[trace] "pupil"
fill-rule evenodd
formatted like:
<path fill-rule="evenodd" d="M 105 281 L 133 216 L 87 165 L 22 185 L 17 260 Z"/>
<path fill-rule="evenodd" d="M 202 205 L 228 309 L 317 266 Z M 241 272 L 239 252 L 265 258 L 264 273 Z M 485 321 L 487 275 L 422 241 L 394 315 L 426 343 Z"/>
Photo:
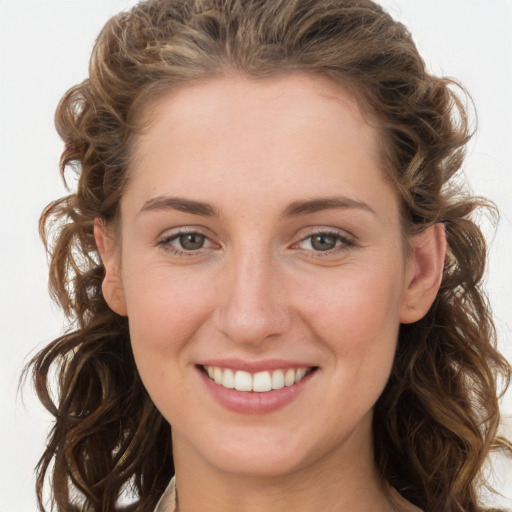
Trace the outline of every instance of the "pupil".
<path fill-rule="evenodd" d="M 312 237 L 311 244 L 314 249 L 320 251 L 326 251 L 332 249 L 336 246 L 336 236 L 327 234 L 320 234 Z"/>
<path fill-rule="evenodd" d="M 195 250 L 199 249 L 203 246 L 204 242 L 204 236 L 196 233 L 192 233 L 186 234 L 180 236 L 179 240 L 182 247 L 187 250 Z"/>

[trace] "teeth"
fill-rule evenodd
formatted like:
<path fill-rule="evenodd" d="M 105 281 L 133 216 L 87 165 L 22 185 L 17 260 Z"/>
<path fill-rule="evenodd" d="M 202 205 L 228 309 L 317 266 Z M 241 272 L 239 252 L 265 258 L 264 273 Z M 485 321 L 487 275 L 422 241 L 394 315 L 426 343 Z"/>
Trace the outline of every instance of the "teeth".
<path fill-rule="evenodd" d="M 252 391 L 252 377 L 250 373 L 243 371 L 236 371 L 234 379 L 234 386 L 236 390 L 241 391 Z"/>
<path fill-rule="evenodd" d="M 272 381 L 270 373 L 267 371 L 263 371 L 255 374 L 254 373 L 252 385 L 252 390 L 256 392 L 266 392 L 272 390 Z"/>
<path fill-rule="evenodd" d="M 296 372 L 292 369 L 288 369 L 284 377 L 284 382 L 285 386 L 291 386 L 295 381 L 295 376 Z"/>
<path fill-rule="evenodd" d="M 272 389 L 279 389 L 285 386 L 284 374 L 282 370 L 277 370 L 273 372 L 272 377 L 271 386 L 272 384 Z"/>
<path fill-rule="evenodd" d="M 215 383 L 229 389 L 248 392 L 252 391 L 257 392 L 267 392 L 273 390 L 280 389 L 286 386 L 290 386 L 301 381 L 311 370 L 311 368 L 285 369 L 280 369 L 272 371 L 263 371 L 252 374 L 248 372 L 239 370 L 225 369 L 219 367 L 203 366 L 210 379 L 214 380 Z"/>
<path fill-rule="evenodd" d="M 306 368 L 300 368 L 296 371 L 295 382 L 296 383 L 303 379 L 306 374 Z"/>
<path fill-rule="evenodd" d="M 232 389 L 235 387 L 235 383 L 234 372 L 230 369 L 225 369 L 223 373 L 222 383 L 221 383 L 223 387 L 227 388 Z"/>
<path fill-rule="evenodd" d="M 213 377 L 214 381 L 218 384 L 222 384 L 223 377 L 223 373 L 221 369 L 217 367 L 214 368 Z"/>

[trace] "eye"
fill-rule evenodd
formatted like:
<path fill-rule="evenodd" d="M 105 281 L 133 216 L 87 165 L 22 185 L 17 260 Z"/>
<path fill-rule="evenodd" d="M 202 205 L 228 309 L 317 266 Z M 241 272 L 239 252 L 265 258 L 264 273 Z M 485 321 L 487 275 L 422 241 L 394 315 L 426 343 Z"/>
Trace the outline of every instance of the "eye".
<path fill-rule="evenodd" d="M 337 232 L 320 231 L 311 234 L 301 240 L 298 245 L 301 248 L 313 252 L 334 252 L 345 249 L 348 247 L 353 245 L 353 241 L 347 236 L 345 236 Z"/>
<path fill-rule="evenodd" d="M 194 251 L 200 249 L 204 246 L 206 238 L 204 235 L 197 233 L 185 233 L 187 234 L 182 234 L 177 237 L 177 240 L 182 248 L 188 251 Z"/>
<path fill-rule="evenodd" d="M 331 234 L 324 233 L 320 234 L 309 236 L 309 242 L 311 246 L 314 250 L 321 251 L 326 251 L 334 249 L 336 247 L 339 237 Z"/>
<path fill-rule="evenodd" d="M 202 249 L 213 247 L 214 245 L 208 238 L 207 236 L 199 232 L 193 231 L 179 231 L 163 237 L 156 244 L 165 250 L 178 255 L 191 255 L 200 253 Z"/>

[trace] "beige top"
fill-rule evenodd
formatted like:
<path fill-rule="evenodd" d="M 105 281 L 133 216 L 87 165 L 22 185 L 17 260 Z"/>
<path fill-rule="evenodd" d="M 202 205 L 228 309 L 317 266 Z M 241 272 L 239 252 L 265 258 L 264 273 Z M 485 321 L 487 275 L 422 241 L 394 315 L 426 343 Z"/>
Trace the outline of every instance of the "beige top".
<path fill-rule="evenodd" d="M 176 512 L 177 508 L 177 494 L 176 490 L 175 477 L 173 477 L 164 493 L 161 497 L 154 511 L 155 512 Z"/>
<path fill-rule="evenodd" d="M 177 494 L 175 478 L 174 476 L 170 481 L 169 485 L 160 499 L 154 511 L 155 512 L 177 512 Z M 399 506 L 398 510 L 405 512 L 422 512 L 422 511 L 403 498 L 395 489 L 392 489 L 392 493 L 391 498 L 395 506 Z"/>

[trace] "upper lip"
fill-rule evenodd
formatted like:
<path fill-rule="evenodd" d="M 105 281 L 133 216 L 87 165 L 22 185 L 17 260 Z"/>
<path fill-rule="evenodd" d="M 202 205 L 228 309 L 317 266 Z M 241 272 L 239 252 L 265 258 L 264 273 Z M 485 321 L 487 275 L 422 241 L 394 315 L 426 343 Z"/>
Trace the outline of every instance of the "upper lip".
<path fill-rule="evenodd" d="M 198 363 L 199 366 L 219 367 L 220 368 L 245 371 L 251 373 L 256 373 L 262 371 L 269 371 L 281 369 L 287 369 L 310 368 L 315 366 L 311 364 L 303 362 L 278 359 L 271 359 L 255 361 L 245 360 L 234 358 L 230 358 L 226 359 L 209 359 Z"/>

